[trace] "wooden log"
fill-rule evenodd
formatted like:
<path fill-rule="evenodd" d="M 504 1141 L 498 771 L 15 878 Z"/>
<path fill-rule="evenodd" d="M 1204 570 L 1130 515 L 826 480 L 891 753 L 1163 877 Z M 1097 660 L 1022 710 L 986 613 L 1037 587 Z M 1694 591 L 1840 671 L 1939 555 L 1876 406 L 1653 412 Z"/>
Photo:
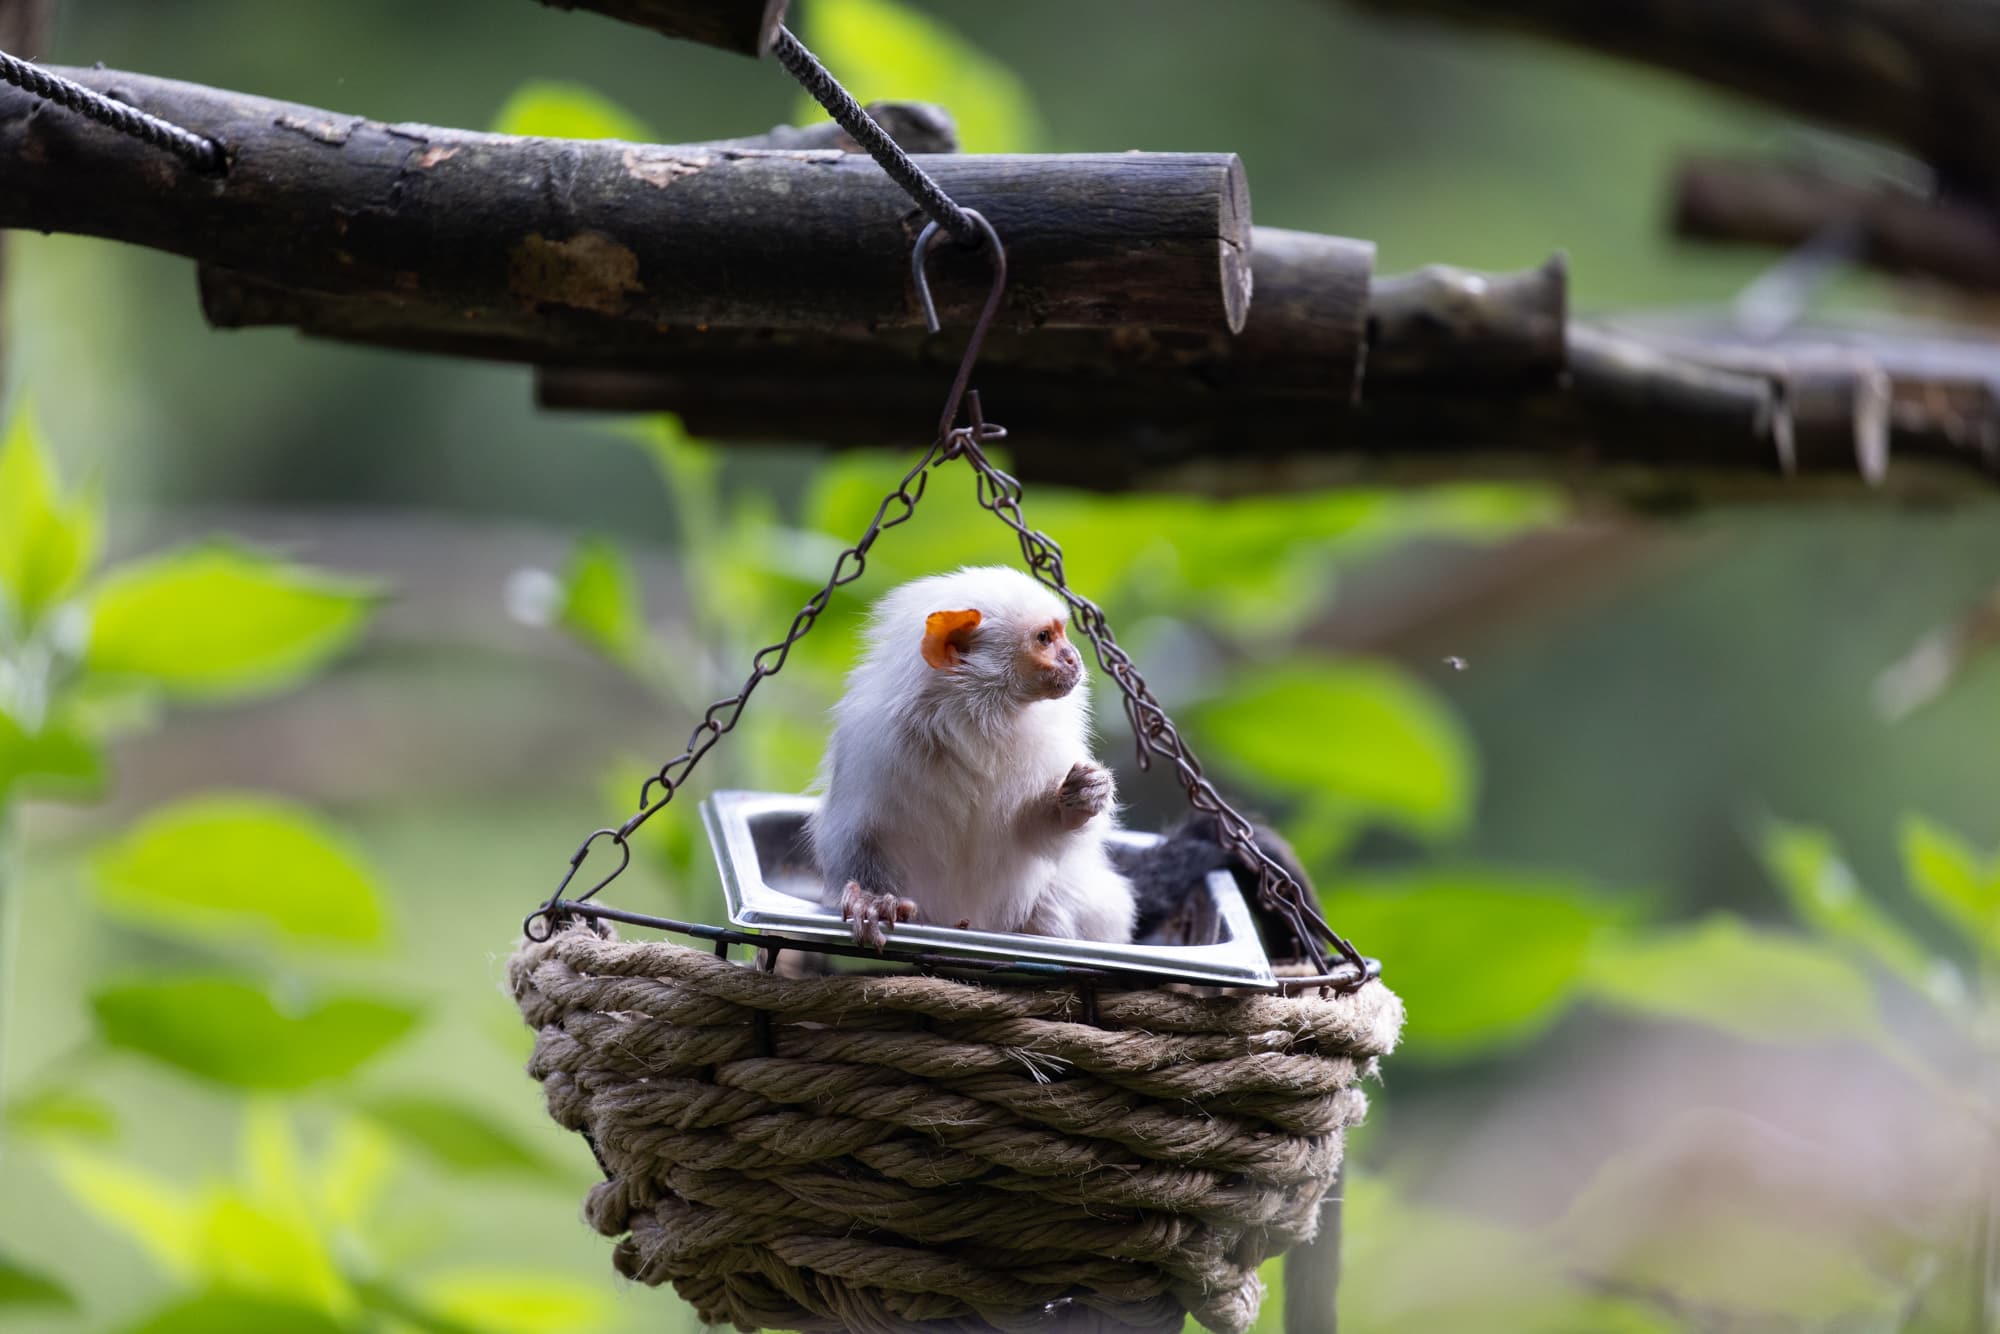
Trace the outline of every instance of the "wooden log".
<path fill-rule="evenodd" d="M 1828 447 L 1835 456 L 1849 451 L 1836 417 L 1840 398 L 1851 398 L 1856 418 L 1851 450 L 1865 473 L 1877 474 L 1884 465 L 1882 435 L 1892 441 L 1897 459 L 1919 456 L 1954 462 L 2000 475 L 2000 351 L 1989 337 L 1951 328 L 1907 321 L 1807 325 L 1791 329 L 1775 340 L 1748 337 L 1726 318 L 1682 311 L 1670 316 L 1620 316 L 1615 327 L 1684 362 L 1764 377 L 1773 384 L 1791 415 L 1813 417 L 1802 430 L 1821 437 L 1802 446 L 1810 452 Z"/>
<path fill-rule="evenodd" d="M 912 154 L 956 153 L 960 148 L 955 122 L 946 109 L 935 104 L 892 100 L 867 104 L 866 111 L 900 147 Z M 834 149 L 848 154 L 862 151 L 842 126 L 829 120 L 806 126 L 781 125 L 757 135 L 709 141 L 685 147 L 717 149 L 813 150 Z"/>
<path fill-rule="evenodd" d="M 922 216 L 868 158 L 830 152 L 681 149 L 603 141 L 550 141 L 379 122 L 113 71 L 60 71 L 225 143 L 230 167 L 222 178 L 201 177 L 146 146 L 45 106 L 19 90 L 0 90 L 0 225 L 109 237 L 218 263 L 283 286 L 330 292 L 396 292 L 473 312 L 576 311 L 662 324 L 862 331 L 918 324 L 908 256 Z M 1011 327 L 1132 325 L 1208 333 L 1240 330 L 1249 303 L 1250 225 L 1242 164 L 1233 154 L 939 155 L 920 159 L 950 194 L 986 214 L 1007 244 L 1011 279 L 1001 321 Z M 989 267 L 977 256 L 938 246 L 929 267 L 942 318 L 966 327 L 989 291 Z"/>
<path fill-rule="evenodd" d="M 1621 460 L 1655 466 L 1695 466 L 1778 474 L 1786 470 L 1779 440 L 1780 399 L 1770 381 L 1761 375 L 1707 366 L 1635 338 L 1591 326 L 1578 326 L 1569 332 L 1571 390 L 1581 415 L 1611 433 L 1625 426 L 1644 427 L 1623 438 Z"/>
<path fill-rule="evenodd" d="M 1864 263 L 1890 271 L 1930 277 L 1969 288 L 2000 291 L 2000 208 L 1965 202 L 1925 198 L 1905 190 L 1869 187 L 1797 166 L 1709 158 L 1690 161 L 1679 168 L 1673 186 L 1673 229 L 1680 235 L 1696 239 L 1795 248 L 1839 225 L 1853 228 L 1856 254 Z"/>
<path fill-rule="evenodd" d="M 1529 32 L 1676 71 L 1828 123 L 1846 126 L 1903 145 L 1938 168 L 1945 178 L 2000 203 L 2000 7 L 1991 0 L 1581 0 L 1345 0 L 1350 5 L 1390 14 L 1446 18 L 1470 24 Z"/>
<path fill-rule="evenodd" d="M 1524 383 L 1553 380 L 1566 366 L 1567 288 L 1566 259 L 1559 252 L 1538 268 L 1514 273 L 1482 273 L 1433 264 L 1406 275 L 1379 280 L 1371 293 L 1367 374 L 1371 389 L 1392 382 L 1420 392 L 1441 383 Z"/>
<path fill-rule="evenodd" d="M 1552 479 L 1650 506 L 1730 499 L 1796 498 L 1872 487 L 1910 500 L 1947 498 L 2000 481 L 2000 451 L 1941 446 L 1937 418 L 1915 398 L 1882 397 L 1879 367 L 1823 347 L 1794 351 L 1783 361 L 1714 365 L 1618 331 L 1574 323 L 1567 334 L 1571 370 L 1554 382 L 1367 396 L 1352 410 L 1323 396 L 1215 386 L 1141 371 L 1118 377 L 1069 375 L 1045 366 L 983 365 L 975 377 L 991 417 L 1009 427 L 1009 447 L 1023 476 L 1106 489 L 1172 484 L 1226 492 L 1359 480 L 1425 481 L 1478 476 Z M 847 446 L 922 441 L 941 392 L 943 367 L 922 374 L 885 364 L 830 369 L 792 352 L 728 372 L 549 368 L 537 375 L 542 405 L 625 411 L 675 411 L 697 435 L 728 442 L 805 441 Z M 1988 417 L 1982 430 L 2000 433 L 2000 417 Z M 2000 376 L 2000 353 L 1989 353 L 1988 366 Z"/>
<path fill-rule="evenodd" d="M 567 10 L 584 9 L 647 28 L 671 37 L 694 41 L 758 58 L 767 53 L 786 14 L 789 0 L 539 0 L 543 5 Z"/>
<path fill-rule="evenodd" d="M 280 287 L 206 264 L 200 270 L 201 303 L 211 324 L 225 329 L 287 324 L 313 335 L 414 350 L 559 366 L 636 370 L 662 369 L 683 376 L 741 371 L 749 361 L 783 358 L 824 371 L 856 373 L 927 368 L 946 377 L 960 349 L 955 339 L 930 339 L 915 331 L 883 331 L 866 338 L 793 330 L 695 329 L 644 324 L 569 310 L 475 313 L 390 292 L 332 296 Z M 997 331 L 986 344 L 984 364 L 1036 367 L 1107 379 L 1151 370 L 1187 377 L 1201 384 L 1318 395 L 1343 404 L 1355 395 L 1362 363 L 1374 246 L 1364 241 L 1257 227 L 1251 263 L 1258 296 L 1241 335 L 1148 329 Z"/>

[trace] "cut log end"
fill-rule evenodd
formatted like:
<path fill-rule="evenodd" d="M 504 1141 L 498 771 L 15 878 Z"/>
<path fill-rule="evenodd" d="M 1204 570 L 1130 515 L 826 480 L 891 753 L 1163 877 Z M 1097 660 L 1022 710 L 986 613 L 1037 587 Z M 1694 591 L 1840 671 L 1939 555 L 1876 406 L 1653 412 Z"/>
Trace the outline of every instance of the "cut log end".
<path fill-rule="evenodd" d="M 1253 297 L 1252 257 L 1253 235 L 1251 206 L 1246 172 L 1240 158 L 1231 153 L 1225 169 L 1225 188 L 1220 192 L 1221 212 L 1219 219 L 1221 278 L 1225 324 L 1230 335 L 1240 333 L 1245 326 Z"/>

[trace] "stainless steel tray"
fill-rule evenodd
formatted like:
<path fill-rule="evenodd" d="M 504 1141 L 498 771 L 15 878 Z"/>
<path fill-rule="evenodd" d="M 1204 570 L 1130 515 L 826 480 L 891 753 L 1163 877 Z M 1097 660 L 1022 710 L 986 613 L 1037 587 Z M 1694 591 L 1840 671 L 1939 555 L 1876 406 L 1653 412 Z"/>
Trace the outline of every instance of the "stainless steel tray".
<path fill-rule="evenodd" d="M 1222 939 L 1206 945 L 1110 944 L 1032 935 L 967 930 L 922 923 L 897 924 L 881 955 L 886 959 L 948 958 L 1089 968 L 1156 979 L 1269 990 L 1278 988 L 1246 903 L 1232 875 L 1216 870 L 1207 879 Z M 730 924 L 744 931 L 804 941 L 853 942 L 849 924 L 817 902 L 820 882 L 803 837 L 805 819 L 818 804 L 814 797 L 724 790 L 703 801 L 700 811 L 718 862 Z M 1130 846 L 1147 846 L 1161 841 L 1158 835 L 1119 830 L 1111 837 Z"/>

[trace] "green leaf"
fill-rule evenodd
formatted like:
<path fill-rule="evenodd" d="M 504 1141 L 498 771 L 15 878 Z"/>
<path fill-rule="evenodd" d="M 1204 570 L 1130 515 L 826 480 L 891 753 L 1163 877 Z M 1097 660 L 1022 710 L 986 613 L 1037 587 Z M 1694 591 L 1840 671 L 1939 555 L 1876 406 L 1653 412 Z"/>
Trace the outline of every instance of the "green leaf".
<path fill-rule="evenodd" d="M 52 724 L 30 733 L 5 711 L 0 711 L 0 804 L 17 795 L 79 800 L 95 796 L 102 787 L 102 755 L 86 736 L 64 725 Z"/>
<path fill-rule="evenodd" d="M 374 594 L 367 586 L 231 548 L 211 545 L 186 549 L 120 567 L 106 576 L 91 598 L 92 626 L 86 662 L 97 671 L 140 678 L 185 695 L 218 695 L 282 686 L 308 673 L 353 641 L 371 612 Z"/>
<path fill-rule="evenodd" d="M 426 1095 L 402 1094 L 369 1098 L 360 1105 L 364 1112 L 442 1166 L 465 1174 L 508 1174 L 547 1175 L 551 1164 L 509 1130 L 477 1109 L 448 1099 Z"/>
<path fill-rule="evenodd" d="M 73 1144 L 57 1144 L 48 1159 L 58 1180 L 79 1204 L 106 1225 L 131 1238 L 163 1272 L 181 1284 L 193 1280 L 201 1270 L 201 1204 L 193 1191 L 157 1176 L 141 1166 L 89 1152 Z"/>
<path fill-rule="evenodd" d="M 366 997 L 337 996 L 305 1004 L 282 1005 L 256 983 L 238 977 L 212 976 L 124 983 L 100 988 L 90 998 L 100 1034 L 109 1045 L 137 1052 L 200 1077 L 241 1089 L 292 1090 L 348 1075 L 409 1033 L 419 1018 L 413 1009 Z"/>
<path fill-rule="evenodd" d="M 128 1328 L 128 1334 L 279 1334 L 353 1334 L 352 1327 L 313 1307 L 253 1295 L 216 1291 L 174 1302 Z"/>
<path fill-rule="evenodd" d="M 624 556 L 614 544 L 603 539 L 589 539 L 576 545 L 562 578 L 563 601 L 559 616 L 562 626 L 582 641 L 615 661 L 627 661 L 643 640 L 645 629 L 636 583 Z"/>
<path fill-rule="evenodd" d="M 0 446 L 0 595 L 16 609 L 17 628 L 24 629 L 75 586 L 95 558 L 99 534 L 99 515 L 92 501 L 65 502 L 46 448 L 26 407 L 18 408 Z"/>
<path fill-rule="evenodd" d="M 972 154 L 1032 150 L 1044 137 L 1031 95 L 1015 75 L 947 25 L 892 0 L 816 0 L 805 13 L 807 44 L 862 102 L 887 99 L 928 101 L 945 105 L 957 123 L 963 150 Z M 817 103 L 802 94 L 797 115 L 812 121 L 824 117 Z"/>
<path fill-rule="evenodd" d="M 109 1105 L 92 1095 L 74 1089 L 48 1088 L 14 1099 L 5 1109 L 4 1124 L 10 1132 L 26 1137 L 56 1138 L 80 1141 L 103 1141 L 115 1138 L 119 1125 L 117 1117 Z"/>
<path fill-rule="evenodd" d="M 73 1296 L 59 1282 L 25 1266 L 4 1254 L 0 1254 L 0 1320 L 11 1310 L 30 1307 L 75 1310 L 77 1305 Z"/>
<path fill-rule="evenodd" d="M 1768 870 L 1800 918 L 1826 936 L 1878 962 L 1917 989 L 1943 1000 L 1963 992 L 1950 967 L 1932 957 L 1917 941 L 1878 909 L 1839 854 L 1834 840 L 1821 830 L 1774 820 L 1766 825 L 1759 847 Z"/>
<path fill-rule="evenodd" d="M 307 811 L 289 804 L 251 796 L 203 796 L 157 810 L 105 849 L 93 863 L 100 905 L 113 914 L 176 933 L 201 938 L 261 935 L 313 943 L 366 944 L 380 941 L 384 932 L 383 910 L 370 872 Z"/>
<path fill-rule="evenodd" d="M 1547 1027 L 1577 990 L 1593 938 L 1622 914 L 1571 885 L 1499 871 L 1462 868 L 1339 882 L 1321 894 L 1326 918 L 1364 954 L 1381 958 L 1408 1010 L 1404 1054 L 1417 1057 L 1449 1057 L 1515 1043 Z"/>
<path fill-rule="evenodd" d="M 654 135 L 643 122 L 601 94 L 584 85 L 559 81 L 533 80 L 522 85 L 508 99 L 494 119 L 494 133 L 532 137 L 575 139 L 609 139 L 640 143 L 652 142 Z"/>
<path fill-rule="evenodd" d="M 1869 978 L 1834 951 L 1797 936 L 1762 930 L 1720 913 L 1692 927 L 1604 938 L 1592 952 L 1585 974 L 1590 995 L 1609 1006 L 1650 1016 L 1695 1022 L 1746 1038 L 1780 1042 L 1877 1037 L 1881 1031 Z"/>
<path fill-rule="evenodd" d="M 1958 836 L 1919 816 L 1907 816 L 1902 824 L 1901 841 L 1905 873 L 1912 888 L 1941 919 L 1957 929 L 1976 950 L 1985 953 L 2000 945 L 2000 860 L 1986 865 Z"/>
<path fill-rule="evenodd" d="M 1222 694 L 1192 711 L 1192 732 L 1204 754 L 1211 752 L 1235 771 L 1269 788 L 1307 798 L 1339 801 L 1357 812 L 1421 835 L 1440 836 L 1460 830 L 1471 812 L 1474 754 L 1456 722 L 1437 699 L 1411 678 L 1388 666 L 1362 662 L 1296 660 L 1242 672 Z"/>

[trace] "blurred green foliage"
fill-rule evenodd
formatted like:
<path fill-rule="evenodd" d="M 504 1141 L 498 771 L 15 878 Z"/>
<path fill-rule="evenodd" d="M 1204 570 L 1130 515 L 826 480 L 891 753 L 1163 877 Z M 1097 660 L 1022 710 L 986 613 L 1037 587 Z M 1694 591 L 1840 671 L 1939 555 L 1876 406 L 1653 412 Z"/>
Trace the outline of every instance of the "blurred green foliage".
<path fill-rule="evenodd" d="M 173 944 L 144 967 L 84 980 L 91 1031 L 84 1050 L 22 1090 L 0 1083 L 0 1130 L 35 1147 L 77 1205 L 133 1241 L 180 1293 L 129 1328 L 223 1334 L 410 1328 L 496 1334 L 525 1329 L 589 1328 L 604 1312 L 602 1295 L 562 1278 L 515 1271 L 498 1277 L 440 1271 L 411 1291 L 377 1277 L 363 1232 L 390 1180 L 418 1158 L 449 1174 L 522 1178 L 568 1187 L 543 1159 L 480 1109 L 422 1089 L 379 1089 L 338 1110 L 320 1159 L 308 1162 L 284 1096 L 345 1084 L 421 1028 L 423 1011 L 380 986 L 342 988 L 329 979 L 340 954 L 382 948 L 391 917 L 374 873 L 318 815 L 296 805 L 249 794 L 206 794 L 158 808 L 99 847 L 91 863 L 95 913 Z M 99 499 L 65 492 L 28 411 L 16 409 L 0 460 L 0 806 L 0 932 L 18 915 L 13 807 L 23 796 L 87 796 L 104 768 L 103 742 L 152 715 L 151 697 L 237 700 L 298 683 L 354 643 L 380 599 L 374 588 L 232 546 L 208 544 L 98 568 Z M 147 1120 L 146 1105 L 116 1107 L 92 1090 L 91 1069 L 116 1052 L 217 1088 L 242 1121 L 242 1170 L 235 1181 L 197 1185 L 110 1151 L 126 1124 Z M 73 1310 L 82 1305 L 63 1284 L 0 1254 L 0 1321 L 16 1309 Z M 17 945 L 0 936 L 0 963 Z"/>
<path fill-rule="evenodd" d="M 820 0 L 802 11 L 804 40 L 860 101 L 899 100 L 932 102 L 945 106 L 955 118 L 963 151 L 982 153 L 1033 151 L 1043 146 L 1045 137 L 1031 93 L 1012 71 L 989 57 L 945 22 L 889 0 Z M 825 117 L 819 105 L 802 92 L 795 106 L 795 118 L 804 124 Z"/>

